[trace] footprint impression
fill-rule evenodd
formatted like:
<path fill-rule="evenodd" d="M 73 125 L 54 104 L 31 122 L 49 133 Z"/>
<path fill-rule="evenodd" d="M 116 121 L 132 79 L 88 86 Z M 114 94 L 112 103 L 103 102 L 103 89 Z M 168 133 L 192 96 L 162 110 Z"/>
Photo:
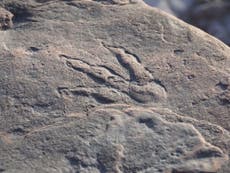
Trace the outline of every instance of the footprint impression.
<path fill-rule="evenodd" d="M 103 44 L 104 47 L 111 52 L 116 59 L 121 68 L 124 68 L 128 75 L 129 79 L 125 78 L 121 71 L 114 69 L 103 64 L 103 65 L 90 64 L 90 63 L 83 60 L 74 58 L 64 55 L 59 55 L 66 59 L 66 65 L 70 68 L 74 70 L 85 74 L 89 78 L 95 82 L 101 86 L 99 87 L 95 87 L 73 88 L 68 90 L 72 93 L 75 93 L 89 97 L 93 97 L 96 101 L 102 104 L 120 103 L 135 102 L 144 104 L 153 103 L 160 103 L 165 101 L 167 97 L 167 92 L 165 86 L 161 84 L 159 80 L 154 79 L 152 75 L 142 64 L 138 56 L 120 47 L 106 46 L 108 45 Z"/>

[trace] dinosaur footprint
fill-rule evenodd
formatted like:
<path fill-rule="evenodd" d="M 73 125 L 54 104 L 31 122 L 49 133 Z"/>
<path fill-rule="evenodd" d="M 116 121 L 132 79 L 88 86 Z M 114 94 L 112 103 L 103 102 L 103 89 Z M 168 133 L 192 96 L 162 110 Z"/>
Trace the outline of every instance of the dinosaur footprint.
<path fill-rule="evenodd" d="M 166 89 L 161 84 L 160 86 L 153 77 L 151 73 L 145 69 L 145 68 L 141 63 L 139 57 L 134 54 L 129 53 L 129 52 L 122 48 L 111 47 L 109 46 L 104 46 L 108 49 L 114 54 L 118 61 L 128 72 L 130 76 L 129 87 L 129 96 L 135 100 L 135 101 L 143 103 L 155 102 L 159 102 L 164 101 L 167 97 Z"/>
<path fill-rule="evenodd" d="M 131 53 L 123 48 L 110 46 L 103 44 L 103 46 L 113 54 L 117 61 L 120 66 L 126 71 L 129 76 L 129 79 L 125 78 L 121 72 L 106 66 L 105 64 L 98 65 L 92 64 L 80 59 L 69 58 L 68 56 L 60 55 L 66 59 L 66 65 L 70 68 L 76 71 L 83 73 L 100 86 L 100 89 L 91 88 L 87 90 L 88 96 L 92 96 L 97 102 L 101 104 L 105 104 L 121 102 L 135 102 L 147 104 L 148 103 L 160 103 L 165 101 L 167 97 L 166 89 L 163 85 L 159 84 L 159 81 L 155 80 L 152 75 L 142 64 L 139 57 L 136 55 Z M 78 92 L 76 87 L 73 92 L 81 94 L 82 87 Z M 115 95 L 111 95 L 111 93 L 115 93 Z M 72 91 L 73 89 L 69 89 Z"/>

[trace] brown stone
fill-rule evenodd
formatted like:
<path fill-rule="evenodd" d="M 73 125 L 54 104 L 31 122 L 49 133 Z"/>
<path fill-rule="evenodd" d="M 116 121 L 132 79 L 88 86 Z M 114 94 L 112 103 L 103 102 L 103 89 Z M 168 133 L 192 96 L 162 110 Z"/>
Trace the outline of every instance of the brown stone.
<path fill-rule="evenodd" d="M 12 13 L 8 11 L 3 8 L 0 7 L 0 30 L 5 30 L 9 29 L 13 27 L 13 23 L 12 21 L 13 15 Z"/>
<path fill-rule="evenodd" d="M 52 172 L 109 173 L 191 173 L 229 172 L 230 134 L 229 113 L 230 51 L 229 47 L 206 33 L 154 8 L 149 7 L 141 1 L 122 1 L 66 0 L 44 1 L 30 0 L 26 3 L 22 1 L 11 0 L 2 1 L 2 5 L 13 12 L 17 17 L 13 29 L 1 32 L 0 43 L 0 163 L 0 172 Z"/>

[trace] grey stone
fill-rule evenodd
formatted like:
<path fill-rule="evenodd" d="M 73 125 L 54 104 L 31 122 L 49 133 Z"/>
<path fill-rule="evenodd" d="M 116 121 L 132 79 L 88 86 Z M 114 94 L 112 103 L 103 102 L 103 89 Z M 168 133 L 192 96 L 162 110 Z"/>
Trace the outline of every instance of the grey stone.
<path fill-rule="evenodd" d="M 229 118 L 230 108 L 229 102 L 230 64 L 230 48 L 213 37 L 159 10 L 146 5 L 141 1 L 56 0 L 46 1 L 31 0 L 27 2 L 12 0 L 6 1 L 2 0 L 0 5 L 14 14 L 14 28 L 0 32 L 0 172 L 10 173 L 14 172 L 25 173 L 29 172 L 94 173 L 146 173 L 150 172 L 163 173 L 192 173 L 229 172 L 230 130 Z"/>
<path fill-rule="evenodd" d="M 230 45 L 230 30 L 228 26 L 230 23 L 229 13 L 230 9 L 230 2 L 227 0 L 226 1 L 222 0 L 213 0 L 211 1 L 207 0 L 208 1 L 187 0 L 144 0 L 146 3 L 150 5 L 161 9 L 195 26 L 200 28 L 205 31 L 221 40 L 227 44 Z M 219 24 L 214 24 L 214 23 L 218 23 Z"/>
<path fill-rule="evenodd" d="M 8 11 L 3 8 L 0 7 L 0 30 L 5 30 L 9 29 L 13 27 L 13 24 L 12 19 L 13 15 L 12 13 Z"/>

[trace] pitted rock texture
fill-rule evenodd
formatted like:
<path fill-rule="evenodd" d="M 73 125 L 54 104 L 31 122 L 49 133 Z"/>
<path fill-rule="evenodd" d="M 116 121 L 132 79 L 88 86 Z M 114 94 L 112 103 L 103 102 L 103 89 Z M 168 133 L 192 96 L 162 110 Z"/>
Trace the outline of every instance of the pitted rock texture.
<path fill-rule="evenodd" d="M 205 173 L 216 172 L 221 173 L 230 171 L 230 165 L 228 159 L 230 151 L 230 106 L 229 102 L 230 96 L 230 51 L 229 47 L 211 36 L 175 18 L 148 6 L 141 1 L 52 0 L 48 1 L 29 0 L 28 2 L 12 0 L 1 0 L 1 6 L 13 14 L 14 27 L 10 30 L 0 31 L 0 151 L 0 172 L 55 172 L 70 173 L 74 172 L 87 173 L 95 172 L 104 173 L 146 173 L 150 172 L 175 173 Z"/>
<path fill-rule="evenodd" d="M 28 132 L 22 133 L 18 132 L 1 134 L 2 138 L 2 142 L 1 153 L 4 153 L 1 159 L 3 170 L 10 172 L 34 172 L 38 171 L 43 172 L 114 172 L 118 173 L 121 172 L 127 173 L 132 172 L 194 172 L 213 172 L 219 169 L 223 163 L 227 160 L 227 156 L 218 148 L 205 141 L 204 137 L 200 133 L 193 125 L 183 122 L 170 122 L 166 120 L 158 113 L 150 109 L 134 108 L 128 105 L 111 105 L 108 107 L 99 107 L 89 112 L 88 116 L 85 115 L 73 114 L 68 118 L 63 119 L 46 126 L 32 129 Z M 225 132 L 228 137 L 230 137 L 228 132 Z M 166 114 L 169 118 L 171 115 Z M 219 130 L 224 130 L 218 127 Z M 14 164 L 17 160 L 17 165 Z"/>
<path fill-rule="evenodd" d="M 5 30 L 9 29 L 13 27 L 13 24 L 12 19 L 13 15 L 12 13 L 8 11 L 3 8 L 0 7 L 0 30 Z"/>

